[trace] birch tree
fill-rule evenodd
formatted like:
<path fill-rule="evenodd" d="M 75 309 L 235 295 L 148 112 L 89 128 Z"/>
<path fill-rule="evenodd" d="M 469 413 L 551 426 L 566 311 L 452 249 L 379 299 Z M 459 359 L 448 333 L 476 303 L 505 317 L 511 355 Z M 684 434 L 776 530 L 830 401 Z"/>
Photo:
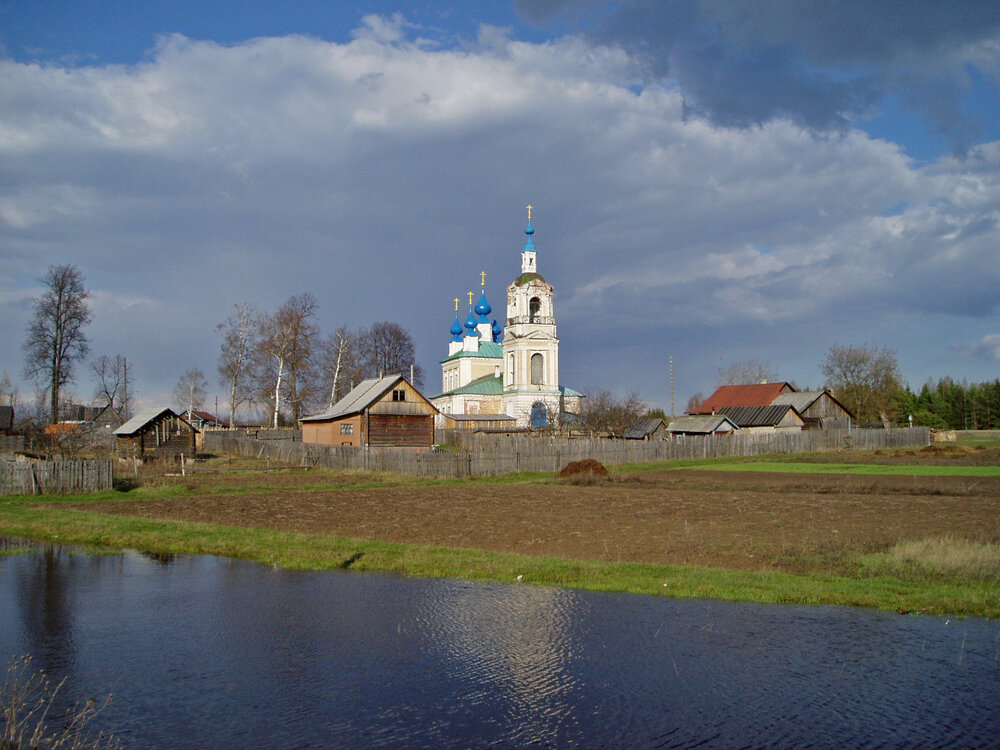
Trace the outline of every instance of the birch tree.
<path fill-rule="evenodd" d="M 47 290 L 34 302 L 34 314 L 28 325 L 24 349 L 26 354 L 25 375 L 46 385 L 49 397 L 50 424 L 58 422 L 61 388 L 73 379 L 75 363 L 86 358 L 90 348 L 83 327 L 92 320 L 88 303 L 89 293 L 84 286 L 85 277 L 74 264 L 50 266 L 42 282 Z"/>
<path fill-rule="evenodd" d="M 354 384 L 364 378 L 359 357 L 359 336 L 349 331 L 346 327 L 342 326 L 327 338 L 321 348 L 319 367 L 329 385 L 328 407 L 333 406 Z"/>
<path fill-rule="evenodd" d="M 314 323 L 316 300 L 309 292 L 289 298 L 274 314 L 261 319 L 259 350 L 267 361 L 273 381 L 270 399 L 272 407 L 272 426 L 277 429 L 283 399 L 287 401 L 291 409 L 292 422 L 298 422 L 302 403 L 310 394 L 309 378 L 312 352 L 318 332 Z"/>
<path fill-rule="evenodd" d="M 203 372 L 196 368 L 187 371 L 180 377 L 174 391 L 174 397 L 176 402 L 181 405 L 190 418 L 192 412 L 202 407 L 206 398 L 208 383 Z"/>
<path fill-rule="evenodd" d="M 235 304 L 234 313 L 223 323 L 216 327 L 223 337 L 218 367 L 221 385 L 228 388 L 230 408 L 229 429 L 235 429 L 235 412 L 242 405 L 251 401 L 253 397 L 253 356 L 260 330 L 260 315 L 254 307 L 245 301 Z"/>

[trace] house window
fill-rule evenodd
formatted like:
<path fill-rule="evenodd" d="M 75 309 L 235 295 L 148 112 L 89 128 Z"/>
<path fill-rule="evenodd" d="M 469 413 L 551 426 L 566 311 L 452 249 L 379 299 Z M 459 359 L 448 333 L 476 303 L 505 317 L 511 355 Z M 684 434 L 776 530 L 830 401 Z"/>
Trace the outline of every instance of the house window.
<path fill-rule="evenodd" d="M 406 400 L 406 391 L 403 389 L 397 389 L 393 390 L 392 399 L 395 402 L 401 402 Z"/>
<path fill-rule="evenodd" d="M 543 355 L 539 353 L 536 353 L 531 356 L 530 365 L 530 383 L 534 385 L 544 384 L 544 362 Z"/>
<path fill-rule="evenodd" d="M 340 426 L 340 433 L 343 435 L 354 435 L 354 425 L 350 423 L 342 423 Z"/>

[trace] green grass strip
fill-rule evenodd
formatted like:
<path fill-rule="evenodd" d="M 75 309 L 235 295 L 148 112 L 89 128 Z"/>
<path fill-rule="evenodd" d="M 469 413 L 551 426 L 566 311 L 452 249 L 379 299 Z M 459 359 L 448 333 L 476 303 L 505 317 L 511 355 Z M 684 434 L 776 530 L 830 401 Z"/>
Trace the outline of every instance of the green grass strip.
<path fill-rule="evenodd" d="M 797 575 L 791 573 L 573 560 L 463 549 L 385 543 L 340 537 L 110 515 L 24 501 L 0 502 L 0 534 L 111 550 L 134 549 L 158 553 L 205 554 L 244 559 L 291 569 L 381 571 L 411 576 L 460 578 L 475 581 L 546 585 L 597 591 L 615 591 L 681 598 L 702 598 L 769 603 L 823 604 L 930 613 L 1000 617 L 1000 593 L 995 581 L 956 581 L 927 576 L 898 578 L 878 572 L 857 578 L 832 573 Z"/>
<path fill-rule="evenodd" d="M 733 464 L 715 464 L 698 467 L 706 470 L 721 471 L 742 471 L 759 472 L 864 475 L 935 476 L 983 477 L 993 477 L 1000 476 L 1000 466 L 994 465 L 938 465 L 854 463 L 817 463 L 762 461 Z"/>

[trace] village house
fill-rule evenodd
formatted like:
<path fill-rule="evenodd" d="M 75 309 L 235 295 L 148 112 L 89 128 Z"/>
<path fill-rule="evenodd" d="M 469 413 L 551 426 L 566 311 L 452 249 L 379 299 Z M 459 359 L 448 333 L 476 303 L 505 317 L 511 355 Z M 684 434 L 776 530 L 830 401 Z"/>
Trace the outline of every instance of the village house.
<path fill-rule="evenodd" d="M 119 455 L 127 458 L 134 457 L 144 460 L 155 458 L 175 458 L 181 455 L 193 457 L 196 452 L 196 436 L 198 431 L 178 414 L 168 407 L 154 407 L 143 411 L 112 432 L 117 438 Z"/>
<path fill-rule="evenodd" d="M 719 435 L 730 435 L 740 428 L 728 417 L 721 415 L 690 415 L 678 417 L 671 421 L 667 428 L 670 434 L 677 437 L 690 436 L 700 436 L 712 434 Z"/>
<path fill-rule="evenodd" d="M 364 380 L 325 412 L 301 419 L 302 442 L 323 445 L 363 447 L 367 446 L 419 448 L 431 448 L 434 443 L 434 419 L 438 411 L 404 376 L 399 374 Z"/>
<path fill-rule="evenodd" d="M 663 418 L 652 417 L 639 420 L 626 429 L 623 435 L 624 439 L 643 440 L 663 440 L 669 438 L 668 426 L 666 422 Z"/>
<path fill-rule="evenodd" d="M 843 428 L 848 426 L 852 416 L 848 410 L 827 391 L 815 391 L 799 392 L 788 382 L 720 386 L 702 405 L 687 411 L 688 415 L 704 415 L 725 414 L 731 418 L 738 413 L 741 420 L 752 420 L 754 424 L 739 424 L 740 428 L 751 427 L 759 428 L 778 427 L 784 429 Z M 780 413 L 780 425 L 769 424 L 779 412 L 761 412 L 760 407 L 785 406 L 792 407 L 798 416 L 798 420 L 788 415 L 787 410 Z M 734 412 L 737 408 L 744 411 Z"/>

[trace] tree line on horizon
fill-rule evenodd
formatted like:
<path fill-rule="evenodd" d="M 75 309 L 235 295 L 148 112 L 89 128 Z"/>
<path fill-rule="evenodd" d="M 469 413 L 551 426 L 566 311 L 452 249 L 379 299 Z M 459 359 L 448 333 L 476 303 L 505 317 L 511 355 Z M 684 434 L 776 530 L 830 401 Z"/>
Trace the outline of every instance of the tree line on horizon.
<path fill-rule="evenodd" d="M 420 388 L 423 380 L 410 334 L 399 325 L 385 320 L 353 331 L 343 325 L 324 337 L 317 323 L 317 302 L 310 292 L 292 296 L 273 313 L 264 313 L 245 301 L 234 305 L 234 312 L 215 328 L 222 338 L 217 368 L 220 384 L 229 394 L 230 426 L 242 406 L 267 415 L 270 425 L 296 424 L 301 417 L 329 408 L 361 380 L 381 374 L 404 373 Z M 834 344 L 820 364 L 826 387 L 855 417 L 856 421 L 908 424 L 955 429 L 1000 429 L 1000 379 L 982 383 L 957 382 L 949 377 L 927 383 L 915 394 L 902 377 L 896 353 L 886 346 Z M 36 300 L 24 343 L 26 376 L 34 379 L 48 404 L 47 422 L 54 424 L 59 420 L 62 390 L 74 379 L 76 365 L 85 361 L 90 352 L 84 326 L 92 320 L 84 276 L 74 264 L 51 266 L 42 281 L 46 291 Z M 649 410 L 634 392 L 621 399 L 605 389 L 585 398 L 581 423 L 588 429 L 619 434 L 642 415 L 664 416 L 662 410 Z M 123 356 L 102 354 L 88 363 L 95 385 L 94 397 L 112 406 L 123 418 L 131 413 L 134 397 L 128 390 L 127 362 Z M 716 385 L 776 382 L 780 376 L 770 364 L 751 359 L 720 368 Z M 193 368 L 180 375 L 174 394 L 179 410 L 202 409 L 209 384 L 201 368 Z M 14 405 L 18 394 L 5 372 L 0 380 L 0 405 Z M 700 392 L 688 401 L 688 410 L 700 404 L 705 398 Z M 39 422 L 43 410 L 40 403 L 35 411 Z"/>
<path fill-rule="evenodd" d="M 230 395 L 230 425 L 241 407 L 256 408 L 274 426 L 296 422 L 303 416 L 329 407 L 361 380 L 381 374 L 403 373 L 421 387 L 422 375 L 410 334 L 396 323 L 382 321 L 353 331 L 344 326 L 323 337 L 317 322 L 317 302 L 310 292 L 292 296 L 273 313 L 264 313 L 245 301 L 234 305 L 234 313 L 214 328 L 222 337 L 217 368 L 220 383 Z M 95 383 L 94 398 L 111 406 L 124 419 L 133 412 L 135 389 L 128 386 L 128 361 L 120 354 L 103 354 L 89 361 L 90 347 L 85 328 L 92 318 L 84 275 L 75 264 L 51 265 L 41 281 L 45 291 L 35 300 L 23 347 L 25 354 L 24 374 L 40 387 L 30 421 L 53 424 L 60 420 L 64 389 L 75 379 L 79 364 L 87 363 Z M 174 394 L 179 410 L 204 408 L 209 384 L 201 368 L 193 368 L 180 375 Z M 19 396 L 7 373 L 0 376 L 0 404 L 14 406 Z"/>

